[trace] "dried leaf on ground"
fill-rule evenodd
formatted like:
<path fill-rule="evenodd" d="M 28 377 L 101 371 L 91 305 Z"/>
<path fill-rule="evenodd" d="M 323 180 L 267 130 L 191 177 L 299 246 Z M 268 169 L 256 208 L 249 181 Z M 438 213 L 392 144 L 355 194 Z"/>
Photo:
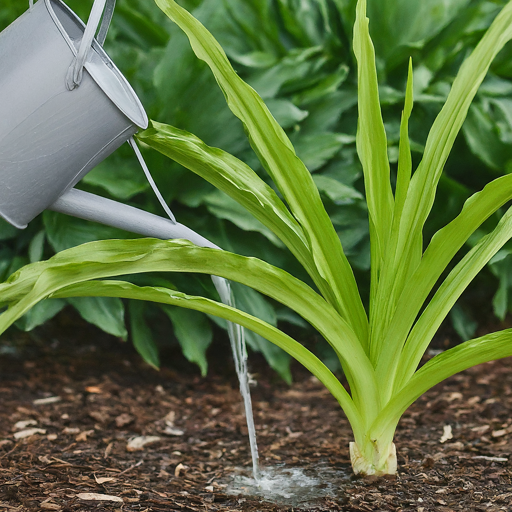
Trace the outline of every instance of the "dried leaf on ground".
<path fill-rule="evenodd" d="M 126 450 L 130 452 L 143 450 L 145 446 L 160 441 L 162 437 L 156 436 L 138 436 L 130 439 L 126 446 Z"/>
<path fill-rule="evenodd" d="M 109 501 L 114 502 L 123 503 L 123 499 L 121 497 L 109 495 L 93 493 L 81 493 L 76 496 L 81 500 L 96 501 Z"/>
<path fill-rule="evenodd" d="M 32 429 L 28 429 L 16 432 L 13 436 L 16 440 L 22 439 L 38 434 L 46 434 L 46 430 L 38 428 L 30 428 Z"/>

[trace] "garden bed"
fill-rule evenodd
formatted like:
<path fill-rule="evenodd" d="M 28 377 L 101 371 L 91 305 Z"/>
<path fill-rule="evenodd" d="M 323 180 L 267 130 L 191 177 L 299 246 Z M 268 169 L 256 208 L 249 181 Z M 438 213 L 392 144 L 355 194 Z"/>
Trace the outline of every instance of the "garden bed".
<path fill-rule="evenodd" d="M 336 402 L 318 382 L 298 366 L 294 366 L 295 383 L 290 387 L 279 381 L 256 356 L 249 362 L 257 384 L 253 389 L 253 402 L 262 467 L 301 468 L 310 478 L 329 468 L 330 482 L 324 481 L 327 496 L 301 504 L 284 498 L 270 501 L 245 494 L 231 494 L 233 475 L 241 472 L 250 475 L 250 456 L 241 401 L 230 355 L 218 342 L 208 378 L 203 378 L 177 354 L 168 353 L 160 373 L 143 364 L 130 345 L 102 334 L 74 318 L 61 314 L 58 319 L 30 336 L 12 330 L 2 337 L 0 364 L 0 511 L 54 510 L 195 511 L 283 511 L 292 510 L 395 511 L 509 510 L 512 502 L 512 359 L 483 365 L 451 378 L 422 397 L 402 418 L 396 436 L 399 466 L 398 477 L 381 479 L 352 478 L 348 456 L 349 426 Z M 128 443 L 139 436 L 159 437 L 139 450 L 129 452 Z M 26 437 L 14 438 L 29 429 L 41 429 Z M 103 500 L 84 499 L 94 497 L 103 496 Z"/>

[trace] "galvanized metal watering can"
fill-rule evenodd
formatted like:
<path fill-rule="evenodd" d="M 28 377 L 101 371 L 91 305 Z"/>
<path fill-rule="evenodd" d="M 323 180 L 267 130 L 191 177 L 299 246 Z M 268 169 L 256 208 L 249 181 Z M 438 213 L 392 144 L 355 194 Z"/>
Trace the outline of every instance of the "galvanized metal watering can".
<path fill-rule="evenodd" d="M 115 0 L 95 0 L 86 26 L 61 0 L 40 0 L 35 4 L 30 0 L 30 9 L 0 34 L 0 216 L 17 228 L 25 228 L 30 221 L 44 210 L 48 209 L 109 225 L 146 236 L 165 239 L 178 238 L 187 239 L 198 246 L 218 248 L 208 240 L 176 221 L 155 185 L 132 136 L 141 128 L 147 128 L 148 120 L 143 107 L 132 88 L 102 48 L 115 6 Z M 157 197 L 170 218 L 166 219 L 123 204 L 72 188 L 82 177 L 126 141 L 130 142 Z M 247 356 L 242 328 L 228 321 L 228 330 L 245 405 L 249 432 L 254 432 L 246 365 Z M 234 306 L 229 282 L 216 276 L 211 277 L 223 303 Z M 250 438 L 254 475 L 258 473 L 256 440 L 254 434 Z"/>
<path fill-rule="evenodd" d="M 176 221 L 158 193 L 132 137 L 139 129 L 148 127 L 148 119 L 141 102 L 125 78 L 102 48 L 115 6 L 115 0 L 95 0 L 86 26 L 61 0 L 39 0 L 35 5 L 30 1 L 30 9 L 0 33 L 0 216 L 16 227 L 23 228 L 46 208 L 148 236 L 163 238 L 186 238 L 198 245 L 214 247 L 210 242 Z M 165 219 L 117 202 L 72 188 L 83 176 L 126 141 L 130 142 L 171 220 Z"/>

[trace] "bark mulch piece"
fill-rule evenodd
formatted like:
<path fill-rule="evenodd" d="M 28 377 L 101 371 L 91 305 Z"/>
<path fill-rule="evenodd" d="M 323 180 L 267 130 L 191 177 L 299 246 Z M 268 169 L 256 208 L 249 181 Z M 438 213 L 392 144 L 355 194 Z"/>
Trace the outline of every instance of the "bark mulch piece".
<path fill-rule="evenodd" d="M 236 472 L 250 473 L 250 457 L 242 406 L 229 352 L 216 347 L 216 358 L 209 376 L 201 379 L 178 355 L 158 373 L 140 361 L 130 345 L 104 335 L 79 322 L 74 326 L 54 322 L 30 336 L 12 330 L 3 336 L 0 351 L 0 512 L 53 510 L 58 511 L 306 511 L 512 511 L 511 453 L 512 449 L 512 359 L 486 364 L 454 377 L 432 390 L 414 404 L 402 419 L 395 439 L 399 456 L 399 476 L 390 479 L 352 478 L 347 450 L 351 436 L 348 425 L 337 403 L 322 386 L 299 367 L 294 367 L 295 383 L 288 388 L 257 359 L 253 403 L 262 465 L 303 469 L 307 475 L 332 474 L 329 495 L 301 505 L 283 500 L 276 503 L 257 496 L 228 494 L 228 486 Z"/>

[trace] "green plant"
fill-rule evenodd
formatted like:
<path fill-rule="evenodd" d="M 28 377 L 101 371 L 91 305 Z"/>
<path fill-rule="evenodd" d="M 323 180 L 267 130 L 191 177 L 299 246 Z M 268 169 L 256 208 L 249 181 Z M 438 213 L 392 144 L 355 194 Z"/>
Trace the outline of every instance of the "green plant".
<path fill-rule="evenodd" d="M 380 108 L 374 50 L 369 34 L 365 0 L 357 0 L 353 47 L 358 63 L 359 122 L 356 145 L 363 168 L 370 223 L 372 278 L 367 316 L 353 273 L 309 171 L 295 153 L 292 145 L 257 93 L 237 76 L 218 43 L 196 19 L 171 0 L 157 0 L 158 5 L 188 36 L 195 54 L 210 67 L 233 113 L 242 121 L 252 147 L 284 200 L 247 165 L 225 151 L 210 147 L 188 132 L 155 122 L 138 139 L 182 164 L 234 199 L 269 229 L 287 246 L 309 275 L 319 292 L 286 272 L 259 259 L 197 247 L 183 241 L 115 240 L 89 243 L 63 251 L 47 261 L 24 266 L 0 286 L 1 303 L 10 306 L 0 317 L 0 333 L 41 300 L 85 296 L 99 296 L 147 300 L 201 311 L 243 325 L 281 347 L 311 371 L 337 399 L 351 424 L 355 440 L 349 447 L 355 473 L 383 475 L 396 472 L 396 454 L 393 438 L 397 423 L 409 405 L 431 387 L 459 371 L 487 361 L 512 355 L 512 329 L 473 339 L 440 354 L 418 369 L 420 361 L 438 327 L 476 275 L 512 237 L 512 208 L 505 213 L 493 231 L 474 243 L 472 249 L 444 275 L 461 248 L 489 217 L 512 199 L 512 175 L 497 178 L 468 200 L 457 217 L 437 232 L 423 251 L 423 229 L 432 206 L 445 163 L 474 98 L 495 56 L 512 37 L 512 1 L 508 2 L 459 71 L 444 106 L 430 130 L 422 160 L 413 174 L 408 128 L 413 105 L 412 65 L 410 65 L 401 124 L 397 182 L 392 189 L 385 131 Z M 146 272 L 193 272 L 216 275 L 247 285 L 294 310 L 322 334 L 337 354 L 350 386 L 350 394 L 318 358 L 279 329 L 249 314 L 207 299 L 156 286 L 143 287 L 110 278 Z"/>
<path fill-rule="evenodd" d="M 355 11 L 355 0 L 180 0 L 180 4 L 191 11 L 216 36 L 239 75 L 259 93 L 280 125 L 285 129 L 297 153 L 311 171 L 367 304 L 370 260 L 368 216 L 355 141 L 357 121 L 357 71 L 350 44 Z M 428 128 L 441 108 L 463 57 L 472 50 L 506 0 L 430 0 L 417 9 L 407 0 L 368 0 L 372 37 L 376 44 L 380 91 L 393 181 L 398 159 L 399 130 L 408 58 L 412 54 L 415 66 L 415 112 L 410 125 L 411 149 L 416 160 L 422 155 Z M 210 145 L 220 147 L 248 163 L 267 183 L 271 183 L 254 155 L 237 119 L 233 117 L 207 66 L 195 57 L 185 35 L 151 2 L 140 0 L 119 0 L 105 47 L 142 99 L 150 117 L 192 132 Z M 424 229 L 425 240 L 457 215 L 465 200 L 509 166 L 512 126 L 510 48 L 500 52 L 477 95 L 439 183 L 437 201 Z M 182 221 L 223 248 L 237 253 L 263 258 L 311 284 L 310 279 L 279 239 L 233 200 L 157 152 L 145 151 L 145 156 L 164 196 Z M 70 304 L 87 321 L 116 336 L 127 339 L 128 324 L 131 338 L 148 362 L 157 366 L 159 346 L 176 340 L 155 337 L 150 325 L 172 322 L 176 339 L 192 358 L 204 374 L 207 369 L 206 351 L 212 338 L 212 319 L 200 313 L 184 314 L 182 310 L 149 305 L 139 314 L 126 318 L 133 305 L 113 298 L 44 300 L 15 323 L 18 328 L 32 330 Z M 46 259 L 56 252 L 88 241 L 127 237 L 128 233 L 47 211 L 21 232 L 0 220 L 0 281 L 27 263 Z M 472 337 L 478 323 L 470 316 L 473 311 L 504 317 L 510 309 L 512 280 L 508 278 L 512 257 L 506 248 L 494 258 L 487 269 L 451 311 L 450 320 L 464 341 Z M 120 149 L 83 179 L 78 187 L 157 213 L 162 213 L 128 147 Z M 252 289 L 235 285 L 240 308 L 286 330 L 291 323 L 301 327 L 305 340 L 314 334 L 297 315 Z M 289 381 L 289 355 L 256 334 L 247 332 L 247 343 L 252 350 L 262 351 L 270 365 Z M 174 274 L 173 285 L 192 294 L 213 296 L 208 277 Z M 0 8 L 0 30 L 25 10 L 28 2 L 5 0 Z M 318 336 L 315 348 L 333 370 L 340 368 L 335 355 Z M 92 1 L 66 0 L 67 4 L 85 20 Z M 478 231 L 481 235 L 489 233 L 499 220 L 498 212 Z M 472 301 L 474 294 L 489 296 L 486 309 Z M 196 329 L 193 338 L 183 336 L 185 326 Z M 490 298 L 500 283 L 493 302 Z M 143 338 L 132 333 L 148 333 Z"/>

